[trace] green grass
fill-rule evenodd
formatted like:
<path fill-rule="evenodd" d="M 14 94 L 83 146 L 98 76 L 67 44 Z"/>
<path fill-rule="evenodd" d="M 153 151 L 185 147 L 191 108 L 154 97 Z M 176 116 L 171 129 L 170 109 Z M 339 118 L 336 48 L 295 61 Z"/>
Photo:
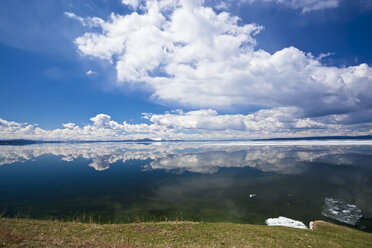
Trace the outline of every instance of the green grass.
<path fill-rule="evenodd" d="M 328 248 L 335 247 L 372 247 L 372 234 L 320 221 L 315 222 L 315 230 L 305 230 L 283 227 L 271 227 L 259 225 L 255 225 L 224 223 L 174 222 L 135 223 L 131 224 L 92 224 L 73 222 L 22 219 L 0 218 L 0 247 L 306 247 L 324 247 Z"/>

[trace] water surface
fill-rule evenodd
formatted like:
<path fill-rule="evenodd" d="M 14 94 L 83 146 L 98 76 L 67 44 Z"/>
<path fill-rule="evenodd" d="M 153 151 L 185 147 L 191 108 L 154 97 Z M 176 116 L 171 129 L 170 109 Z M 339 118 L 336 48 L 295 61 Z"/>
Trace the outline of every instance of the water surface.
<path fill-rule="evenodd" d="M 5 216 L 14 217 L 18 216 L 31 218 L 94 221 L 104 223 L 124 223 L 136 221 L 181 220 L 264 224 L 266 219 L 282 216 L 301 221 L 306 224 L 312 220 L 321 219 L 354 226 L 371 232 L 372 202 L 372 146 L 368 143 L 339 141 L 331 142 L 295 142 L 214 142 L 122 143 L 44 144 L 20 146 L 0 146 L 0 210 Z"/>

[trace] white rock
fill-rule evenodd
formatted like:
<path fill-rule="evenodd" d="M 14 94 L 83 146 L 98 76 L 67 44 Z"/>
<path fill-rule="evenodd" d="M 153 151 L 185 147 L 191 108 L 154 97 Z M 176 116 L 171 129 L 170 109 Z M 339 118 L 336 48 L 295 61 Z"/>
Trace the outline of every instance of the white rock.
<path fill-rule="evenodd" d="M 312 220 L 309 224 L 309 228 L 310 230 L 314 230 L 314 224 Z"/>

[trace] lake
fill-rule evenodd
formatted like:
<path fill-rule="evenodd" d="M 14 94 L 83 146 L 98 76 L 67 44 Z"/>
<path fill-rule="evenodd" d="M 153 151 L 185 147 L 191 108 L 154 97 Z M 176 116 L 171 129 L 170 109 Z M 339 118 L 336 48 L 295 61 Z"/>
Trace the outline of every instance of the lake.
<path fill-rule="evenodd" d="M 118 142 L 39 144 L 20 146 L 0 146 L 0 214 L 9 217 L 90 221 L 102 223 L 124 223 L 142 221 L 182 220 L 265 224 L 266 219 L 282 216 L 301 221 L 307 225 L 310 221 L 320 219 L 361 229 L 372 232 L 372 141 L 338 141 L 278 141 L 246 142 L 186 142 L 122 143 Z"/>

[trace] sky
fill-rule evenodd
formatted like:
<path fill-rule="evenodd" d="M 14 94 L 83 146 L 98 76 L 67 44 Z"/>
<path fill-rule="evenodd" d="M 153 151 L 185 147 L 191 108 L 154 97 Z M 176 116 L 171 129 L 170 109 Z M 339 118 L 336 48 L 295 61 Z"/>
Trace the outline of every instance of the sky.
<path fill-rule="evenodd" d="M 85 140 L 112 140 L 149 138 L 197 140 L 204 139 L 236 139 L 346 135 L 372 135 L 372 18 L 372 2 L 368 0 L 231 0 L 225 1 L 203 0 L 163 0 L 159 1 L 125 0 L 67 1 L 47 0 L 5 0 L 0 4 L 0 139 Z"/>

